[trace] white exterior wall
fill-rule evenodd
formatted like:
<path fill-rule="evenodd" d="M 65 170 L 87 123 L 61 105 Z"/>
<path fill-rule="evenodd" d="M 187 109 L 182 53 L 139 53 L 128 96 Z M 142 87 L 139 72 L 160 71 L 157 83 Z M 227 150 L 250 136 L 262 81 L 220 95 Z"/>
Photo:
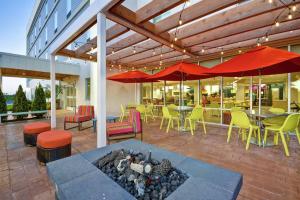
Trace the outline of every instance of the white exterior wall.
<path fill-rule="evenodd" d="M 90 64 L 86 64 L 86 65 L 81 64 L 80 67 L 80 76 L 76 82 L 76 105 L 89 105 L 91 104 L 90 100 L 87 100 L 86 97 L 86 78 L 90 78 L 91 77 L 90 68 Z"/>

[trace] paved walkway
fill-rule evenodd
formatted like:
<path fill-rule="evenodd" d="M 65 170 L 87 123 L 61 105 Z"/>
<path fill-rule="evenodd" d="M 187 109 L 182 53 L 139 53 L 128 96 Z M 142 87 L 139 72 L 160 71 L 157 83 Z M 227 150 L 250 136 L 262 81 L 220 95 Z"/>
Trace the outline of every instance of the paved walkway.
<path fill-rule="evenodd" d="M 238 200 L 243 200 L 247 199 L 254 200 L 259 199 L 264 200 L 268 199 L 281 200 L 283 199 L 288 200 L 300 199 L 300 146 L 293 136 L 290 142 L 290 150 L 291 154 L 290 158 L 285 157 L 282 146 L 262 148 L 252 145 L 248 151 L 245 150 L 245 144 L 240 141 L 236 136 L 233 137 L 230 144 L 226 144 L 226 138 L 227 128 L 212 126 L 207 126 L 208 134 L 204 135 L 200 126 L 194 136 L 173 130 L 168 134 L 159 130 L 159 119 L 144 125 L 145 138 L 144 141 L 172 151 L 176 152 L 233 170 L 243 173 L 244 177 L 244 184 Z M 0 126 L 0 200 L 13 199 L 20 199 L 25 200 L 30 199 L 43 200 L 54 199 L 54 192 L 53 187 L 48 179 L 45 167 L 39 165 L 36 159 L 36 149 L 32 147 L 27 147 L 23 145 L 22 125 L 29 122 L 21 122 Z M 75 129 L 73 129 L 72 153 L 84 152 L 96 148 L 96 138 L 94 133 L 89 129 L 79 132 Z M 62 118 L 58 118 L 58 128 L 63 128 Z"/>

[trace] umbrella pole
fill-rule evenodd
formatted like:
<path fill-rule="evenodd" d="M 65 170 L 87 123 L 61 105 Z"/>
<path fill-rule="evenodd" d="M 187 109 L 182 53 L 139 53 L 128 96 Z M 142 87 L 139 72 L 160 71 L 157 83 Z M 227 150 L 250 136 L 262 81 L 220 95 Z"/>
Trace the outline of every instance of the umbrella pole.
<path fill-rule="evenodd" d="M 200 99 L 202 95 L 201 94 L 201 83 L 199 79 L 198 82 L 198 86 L 197 84 L 198 88 L 197 86 L 198 94 L 198 105 L 200 105 Z"/>
<path fill-rule="evenodd" d="M 261 116 L 261 75 L 259 75 L 259 85 L 258 89 L 259 93 L 258 97 L 259 99 L 259 116 Z"/>
<path fill-rule="evenodd" d="M 164 81 L 164 106 L 166 106 L 166 81 Z"/>
<path fill-rule="evenodd" d="M 137 83 L 135 83 L 135 104 L 137 104 Z"/>

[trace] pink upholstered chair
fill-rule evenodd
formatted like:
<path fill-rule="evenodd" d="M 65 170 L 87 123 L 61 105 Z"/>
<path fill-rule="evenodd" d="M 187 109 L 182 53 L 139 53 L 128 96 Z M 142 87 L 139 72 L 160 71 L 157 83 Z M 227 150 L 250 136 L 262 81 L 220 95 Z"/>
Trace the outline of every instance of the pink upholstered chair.
<path fill-rule="evenodd" d="M 82 105 L 78 107 L 78 112 L 73 115 L 69 116 L 65 116 L 64 121 L 64 129 L 66 130 L 78 127 L 79 132 L 81 130 L 82 130 L 93 127 L 94 126 L 84 127 L 86 128 L 82 129 L 82 123 L 84 122 L 91 121 L 94 117 L 94 106 L 86 105 Z M 78 124 L 77 126 L 67 128 L 65 125 L 69 123 Z"/>
<path fill-rule="evenodd" d="M 128 119 L 127 121 L 111 123 L 107 123 L 107 139 L 108 143 L 112 140 L 118 140 L 131 138 L 135 138 L 137 134 L 141 133 L 141 141 L 143 140 L 142 121 L 140 112 L 139 112 L 135 110 L 130 110 Z"/>

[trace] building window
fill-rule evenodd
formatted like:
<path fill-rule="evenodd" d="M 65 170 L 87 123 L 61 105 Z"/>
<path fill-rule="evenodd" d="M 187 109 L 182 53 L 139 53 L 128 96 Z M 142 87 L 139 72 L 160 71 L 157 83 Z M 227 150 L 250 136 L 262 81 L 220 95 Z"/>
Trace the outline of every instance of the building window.
<path fill-rule="evenodd" d="M 41 50 L 41 38 L 39 38 L 39 53 Z"/>
<path fill-rule="evenodd" d="M 85 91 L 86 96 L 85 94 L 86 97 L 86 100 L 90 100 L 90 78 L 86 78 L 85 81 L 86 91 L 85 89 L 86 93 Z"/>
<path fill-rule="evenodd" d="M 35 44 L 34 49 L 34 55 L 36 58 L 37 54 L 37 49 Z"/>
<path fill-rule="evenodd" d="M 48 52 L 46 52 L 45 55 L 45 59 L 48 59 Z"/>
<path fill-rule="evenodd" d="M 36 39 L 37 36 L 37 30 L 35 26 L 34 33 Z"/>
<path fill-rule="evenodd" d="M 47 18 L 48 14 L 48 2 L 46 2 L 45 5 L 45 18 Z"/>
<path fill-rule="evenodd" d="M 49 28 L 45 27 L 45 44 L 49 43 L 48 42 L 48 29 Z"/>
<path fill-rule="evenodd" d="M 67 10 L 67 16 L 66 14 L 67 19 L 70 17 L 71 13 L 71 6 L 72 8 L 71 4 L 71 0 L 67 0 L 67 8 L 66 6 Z"/>
<path fill-rule="evenodd" d="M 58 12 L 56 11 L 54 15 L 54 33 L 56 33 L 58 28 Z"/>

